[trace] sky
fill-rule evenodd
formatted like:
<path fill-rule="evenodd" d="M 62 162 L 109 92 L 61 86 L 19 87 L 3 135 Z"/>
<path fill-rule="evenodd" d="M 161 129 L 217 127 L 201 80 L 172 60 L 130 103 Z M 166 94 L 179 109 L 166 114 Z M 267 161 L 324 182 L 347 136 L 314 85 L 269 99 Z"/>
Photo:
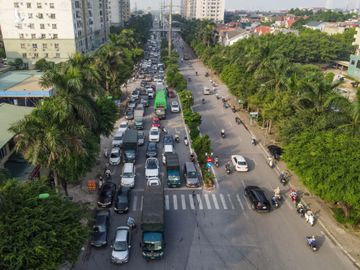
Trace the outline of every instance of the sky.
<path fill-rule="evenodd" d="M 235 9 L 252 10 L 275 10 L 288 9 L 298 7 L 315 7 L 338 8 L 356 8 L 360 7 L 360 0 L 249 0 L 225 0 L 225 9 L 231 10 Z M 137 9 L 144 9 L 150 6 L 152 10 L 160 10 L 160 0 L 130 0 L 132 9 L 134 9 L 136 3 Z M 180 4 L 180 0 L 173 0 L 173 3 L 175 6 Z M 167 6 L 170 2 L 170 0 L 165 0 Z"/>

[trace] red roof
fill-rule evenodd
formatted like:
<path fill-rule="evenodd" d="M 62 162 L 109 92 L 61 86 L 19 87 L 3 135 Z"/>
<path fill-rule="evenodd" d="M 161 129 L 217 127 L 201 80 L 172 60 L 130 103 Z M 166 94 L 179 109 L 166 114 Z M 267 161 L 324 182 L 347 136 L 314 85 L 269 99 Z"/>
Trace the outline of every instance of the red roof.
<path fill-rule="evenodd" d="M 268 34 L 271 33 L 271 27 L 267 26 L 259 26 L 255 28 L 254 32 L 259 34 L 260 35 Z"/>

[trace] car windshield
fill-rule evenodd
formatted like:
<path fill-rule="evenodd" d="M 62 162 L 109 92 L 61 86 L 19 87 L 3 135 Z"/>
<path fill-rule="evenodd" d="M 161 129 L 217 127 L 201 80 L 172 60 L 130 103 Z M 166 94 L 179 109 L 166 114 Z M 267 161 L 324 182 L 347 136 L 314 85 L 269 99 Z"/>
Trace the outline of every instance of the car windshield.
<path fill-rule="evenodd" d="M 127 203 L 128 201 L 126 196 L 124 195 L 122 195 L 117 198 L 118 203 Z"/>
<path fill-rule="evenodd" d="M 157 130 L 153 130 L 149 133 L 152 135 L 158 135 L 158 131 Z"/>
<path fill-rule="evenodd" d="M 122 136 L 120 136 L 116 135 L 115 137 L 114 135 L 114 140 L 120 141 L 121 139 L 122 141 Z"/>
<path fill-rule="evenodd" d="M 94 232 L 98 232 L 101 233 L 106 231 L 106 229 L 104 225 L 96 225 L 98 226 L 94 226 Z"/>
<path fill-rule="evenodd" d="M 168 136 L 165 136 L 164 139 L 164 143 L 167 144 L 171 144 L 172 142 L 172 137 Z"/>
<path fill-rule="evenodd" d="M 126 241 L 116 241 L 114 244 L 114 250 L 117 251 L 126 251 L 128 247 L 127 248 L 127 244 Z"/>
<path fill-rule="evenodd" d="M 144 134 L 142 133 L 138 133 L 138 139 L 143 139 L 144 138 Z"/>
<path fill-rule="evenodd" d="M 248 164 L 244 161 L 238 161 L 237 164 L 240 165 L 246 166 Z"/>
<path fill-rule="evenodd" d="M 195 172 L 189 172 L 188 175 L 189 178 L 193 178 L 197 177 L 197 173 Z"/>
<path fill-rule="evenodd" d="M 145 242 L 144 245 L 144 249 L 150 251 L 154 251 L 161 250 L 162 248 L 161 241 L 155 241 L 153 242 Z"/>
<path fill-rule="evenodd" d="M 155 124 L 159 124 L 160 121 L 158 119 L 154 119 L 153 122 Z"/>
<path fill-rule="evenodd" d="M 157 162 L 154 160 L 149 160 L 147 164 L 147 168 L 150 169 L 157 169 Z"/>
<path fill-rule="evenodd" d="M 122 124 L 121 123 L 120 128 L 124 129 L 122 128 L 127 128 L 127 124 Z"/>
<path fill-rule="evenodd" d="M 118 152 L 113 152 L 112 154 L 111 152 L 110 158 L 118 158 L 120 156 Z"/>

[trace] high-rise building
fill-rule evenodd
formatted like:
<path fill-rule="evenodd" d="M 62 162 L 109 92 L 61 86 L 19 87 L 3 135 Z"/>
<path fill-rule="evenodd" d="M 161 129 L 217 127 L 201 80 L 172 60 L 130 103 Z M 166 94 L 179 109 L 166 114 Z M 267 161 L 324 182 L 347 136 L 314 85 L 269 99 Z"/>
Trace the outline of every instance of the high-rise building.
<path fill-rule="evenodd" d="M 182 15 L 188 19 L 194 19 L 192 18 L 201 19 L 207 19 L 212 20 L 216 22 L 223 22 L 224 18 L 225 0 L 182 0 L 181 5 L 181 11 Z"/>
<path fill-rule="evenodd" d="M 23 0 L 17 0 L 13 1 L 5 0 L 0 0 L 0 23 L 2 30 L 3 38 L 8 61 L 12 61 L 20 57 L 31 68 L 36 61 L 44 57 L 47 61 L 59 62 L 64 61 L 77 52 L 87 52 L 95 49 L 105 42 L 108 38 L 110 30 L 110 22 L 108 16 L 108 0 L 65 0 L 61 1 L 51 0 L 39 0 L 35 1 Z"/>
<path fill-rule="evenodd" d="M 130 0 L 110 0 L 111 12 L 110 10 L 111 25 L 116 26 L 124 26 L 124 25 L 130 18 Z"/>

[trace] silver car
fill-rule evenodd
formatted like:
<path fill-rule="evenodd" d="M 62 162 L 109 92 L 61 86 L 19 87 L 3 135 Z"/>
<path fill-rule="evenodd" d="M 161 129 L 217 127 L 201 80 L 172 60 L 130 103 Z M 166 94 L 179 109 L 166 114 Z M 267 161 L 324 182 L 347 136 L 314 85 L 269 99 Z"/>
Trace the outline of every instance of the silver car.
<path fill-rule="evenodd" d="M 127 226 L 121 226 L 116 228 L 116 230 L 114 243 L 112 247 L 112 252 L 111 259 L 112 263 L 119 264 L 127 263 L 129 261 L 129 257 L 131 245 L 131 232 L 129 227 Z"/>

